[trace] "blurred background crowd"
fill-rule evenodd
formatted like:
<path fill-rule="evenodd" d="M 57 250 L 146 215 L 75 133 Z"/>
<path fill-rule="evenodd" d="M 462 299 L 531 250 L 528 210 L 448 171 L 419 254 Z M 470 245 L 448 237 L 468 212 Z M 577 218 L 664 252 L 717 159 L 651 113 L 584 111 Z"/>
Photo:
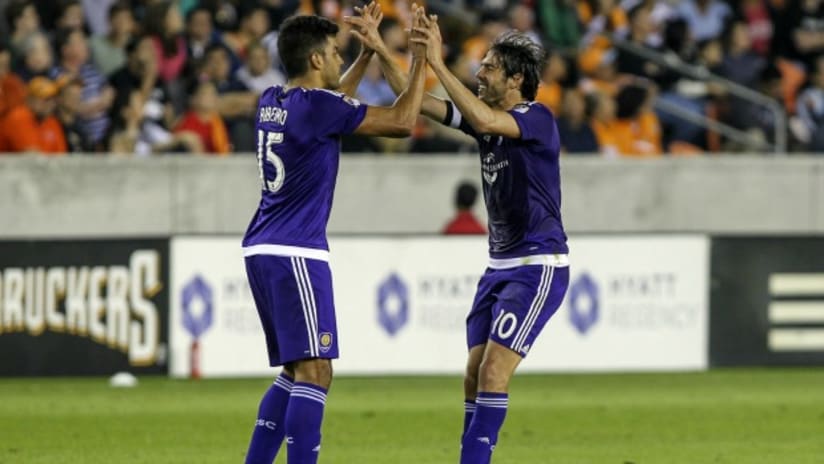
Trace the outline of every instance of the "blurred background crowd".
<path fill-rule="evenodd" d="M 824 152 L 824 0 L 426 0 L 428 11 L 438 14 L 450 68 L 469 88 L 476 89 L 474 75 L 490 41 L 504 30 L 517 29 L 545 46 L 549 54 L 537 100 L 548 106 L 557 117 L 563 148 L 567 155 L 636 156 L 689 155 L 743 152 Z M 348 0 L 66 0 L 44 1 L 0 0 L 0 153 L 33 152 L 58 155 L 112 153 L 135 155 L 186 153 L 222 155 L 255 152 L 254 119 L 258 95 L 268 86 L 285 83 L 276 48 L 277 28 L 286 17 L 298 13 L 323 15 L 339 22 L 341 48 L 350 63 L 360 50 L 341 19 L 358 4 Z M 344 140 L 344 152 L 407 153 L 474 152 L 474 142 L 458 132 L 421 119 L 412 138 L 395 140 L 351 136 Z M 409 63 L 405 29 L 410 15 L 407 0 L 380 0 L 385 17 L 381 25 L 382 37 L 404 67 Z M 374 59 L 358 89 L 358 98 L 369 104 L 390 105 L 395 98 Z M 433 75 L 425 84 L 431 93 L 446 96 Z"/>

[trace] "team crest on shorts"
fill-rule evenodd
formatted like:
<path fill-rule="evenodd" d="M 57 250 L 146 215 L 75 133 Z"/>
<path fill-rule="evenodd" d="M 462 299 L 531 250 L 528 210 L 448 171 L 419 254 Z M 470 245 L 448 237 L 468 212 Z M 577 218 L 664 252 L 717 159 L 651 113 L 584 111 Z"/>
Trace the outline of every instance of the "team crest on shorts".
<path fill-rule="evenodd" d="M 320 352 L 325 353 L 329 351 L 333 343 L 333 335 L 328 332 L 323 332 L 319 334 L 319 338 Z"/>

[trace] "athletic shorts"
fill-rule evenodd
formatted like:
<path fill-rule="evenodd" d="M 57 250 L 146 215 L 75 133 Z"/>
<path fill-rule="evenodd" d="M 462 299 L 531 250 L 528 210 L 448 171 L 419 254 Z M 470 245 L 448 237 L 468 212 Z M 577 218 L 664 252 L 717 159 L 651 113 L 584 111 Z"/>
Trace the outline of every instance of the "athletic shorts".
<path fill-rule="evenodd" d="M 265 335 L 270 363 L 272 367 L 298 360 L 317 358 L 332 359 L 338 358 L 338 338 L 332 288 L 332 278 L 328 262 L 309 258 L 269 255 L 252 255 L 245 258 L 247 275 Z"/>
<path fill-rule="evenodd" d="M 568 286 L 569 270 L 568 266 L 536 265 L 524 265 L 506 269 L 498 269 L 488 268 L 480 280 L 472 308 L 467 318 L 467 344 L 469 348 L 486 343 L 489 339 L 509 348 L 524 357 L 549 319 L 560 307 Z"/>

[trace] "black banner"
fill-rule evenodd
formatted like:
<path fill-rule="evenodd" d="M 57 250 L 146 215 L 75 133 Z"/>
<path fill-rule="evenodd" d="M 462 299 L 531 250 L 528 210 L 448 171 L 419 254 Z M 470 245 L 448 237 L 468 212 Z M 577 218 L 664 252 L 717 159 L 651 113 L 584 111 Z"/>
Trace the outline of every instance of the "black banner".
<path fill-rule="evenodd" d="M 0 376 L 109 375 L 119 371 L 163 374 L 167 373 L 169 259 L 168 240 L 144 240 L 20 241 L 0 243 Z"/>
<path fill-rule="evenodd" d="M 824 238 L 798 237 L 714 237 L 712 241 L 710 314 L 710 366 L 769 365 L 824 365 Z"/>

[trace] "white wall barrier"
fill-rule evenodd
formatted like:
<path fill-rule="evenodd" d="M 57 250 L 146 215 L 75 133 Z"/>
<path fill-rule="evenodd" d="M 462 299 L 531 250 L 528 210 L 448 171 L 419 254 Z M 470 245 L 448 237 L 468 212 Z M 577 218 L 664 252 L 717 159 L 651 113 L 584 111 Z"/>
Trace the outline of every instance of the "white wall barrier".
<path fill-rule="evenodd" d="M 624 371 L 697 370 L 707 368 L 709 241 L 705 236 L 667 235 L 614 236 L 580 236 L 571 239 L 571 287 L 561 309 L 550 321 L 521 367 L 525 371 Z M 486 265 L 486 243 L 484 238 L 422 238 L 336 238 L 331 240 L 333 279 L 338 318 L 341 359 L 335 362 L 336 374 L 461 373 L 466 357 L 464 323 L 478 280 Z M 205 376 L 271 375 L 259 322 L 248 287 L 238 238 L 178 237 L 171 242 L 170 373 L 174 376 L 189 376 L 193 335 L 198 335 L 200 372 Z"/>

